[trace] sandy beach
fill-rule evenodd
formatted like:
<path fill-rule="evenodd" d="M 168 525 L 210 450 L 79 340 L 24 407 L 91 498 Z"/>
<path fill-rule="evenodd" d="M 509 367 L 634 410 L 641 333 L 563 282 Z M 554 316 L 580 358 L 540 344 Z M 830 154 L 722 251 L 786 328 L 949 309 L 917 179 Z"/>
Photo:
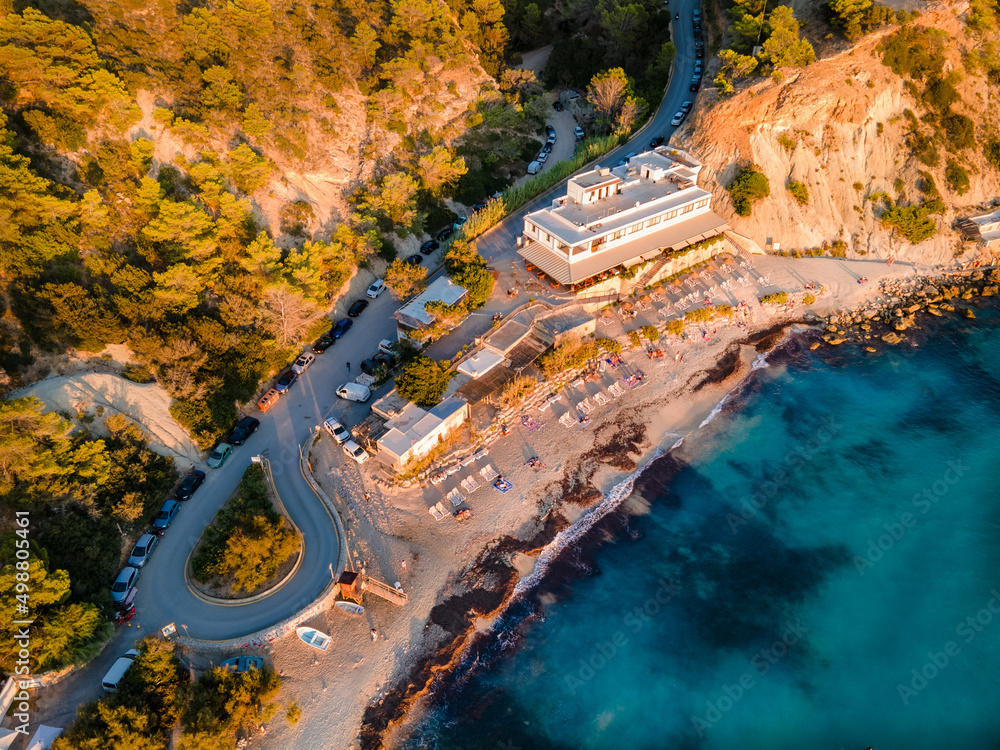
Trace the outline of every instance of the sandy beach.
<path fill-rule="evenodd" d="M 426 512 L 451 485 L 401 490 L 372 485 L 354 466 L 344 466 L 326 439 L 315 444 L 310 455 L 315 475 L 341 509 L 354 566 L 406 591 L 409 599 L 403 608 L 366 595 L 364 615 L 349 616 L 334 608 L 309 623 L 332 636 L 334 647 L 321 654 L 291 636 L 276 643 L 271 653 L 276 669 L 286 677 L 283 698 L 303 708 L 302 719 L 295 727 L 276 719 L 254 743 L 261 748 L 316 747 L 333 748 L 395 746 L 420 714 L 420 700 L 439 673 L 460 656 L 469 639 L 486 630 L 523 578 L 533 575 L 539 555 L 548 556 L 607 499 L 609 493 L 657 455 L 700 426 L 732 389 L 746 377 L 757 358 L 783 340 L 790 326 L 882 299 L 878 281 L 930 272 L 909 265 L 825 258 L 799 259 L 754 256 L 754 265 L 775 290 L 789 290 L 793 302 L 774 310 L 761 308 L 752 288 L 744 296 L 753 301 L 747 326 L 716 324 L 707 338 L 691 325 L 685 339 L 669 336 L 659 342 L 671 356 L 651 361 L 643 349 L 623 349 L 624 367 L 643 370 L 644 383 L 592 412 L 590 424 L 563 426 L 552 411 L 529 411 L 541 426 L 530 430 L 515 421 L 509 433 L 489 445 L 489 455 L 461 473 L 472 473 L 489 463 L 515 486 L 504 495 L 486 484 L 467 499 L 474 517 L 461 523 L 449 516 L 437 523 Z M 806 283 L 822 285 L 824 293 L 806 311 L 800 301 Z M 540 470 L 526 463 L 536 455 L 546 466 Z M 605 386 L 616 377 L 613 371 L 604 374 Z"/>

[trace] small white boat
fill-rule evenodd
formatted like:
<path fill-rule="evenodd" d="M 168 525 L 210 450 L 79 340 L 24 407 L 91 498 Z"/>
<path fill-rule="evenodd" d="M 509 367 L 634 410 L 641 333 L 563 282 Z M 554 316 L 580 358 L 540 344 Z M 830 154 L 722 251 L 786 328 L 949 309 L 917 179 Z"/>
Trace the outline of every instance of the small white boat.
<path fill-rule="evenodd" d="M 296 632 L 300 639 L 308 645 L 320 650 L 324 651 L 328 648 L 331 638 L 327 635 L 313 628 L 299 627 Z"/>
<path fill-rule="evenodd" d="M 348 601 L 336 601 L 335 606 L 345 613 L 353 615 L 359 615 L 364 613 L 364 607 L 356 603 Z"/>

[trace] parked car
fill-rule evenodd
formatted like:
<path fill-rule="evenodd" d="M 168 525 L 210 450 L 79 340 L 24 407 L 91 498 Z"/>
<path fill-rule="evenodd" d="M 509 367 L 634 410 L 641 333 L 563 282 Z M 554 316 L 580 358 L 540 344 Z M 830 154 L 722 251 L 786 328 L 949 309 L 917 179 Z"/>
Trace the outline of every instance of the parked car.
<path fill-rule="evenodd" d="M 546 127 L 546 131 L 547 137 L 551 137 L 555 136 L 556 132 L 555 127 L 547 123 Z"/>
<path fill-rule="evenodd" d="M 658 147 L 662 145 L 666 142 L 666 138 L 663 136 L 657 136 L 650 141 L 650 148 L 654 148 Z"/>
<path fill-rule="evenodd" d="M 335 418 L 331 417 L 324 421 L 323 426 L 325 430 L 338 444 L 342 444 L 351 438 L 350 432 Z"/>
<path fill-rule="evenodd" d="M 233 449 L 230 444 L 224 442 L 218 444 L 211 453 L 207 461 L 207 465 L 211 468 L 220 468 L 231 454 Z"/>
<path fill-rule="evenodd" d="M 284 393 L 288 391 L 293 384 L 297 381 L 298 374 L 291 369 L 281 374 L 275 384 L 274 388 L 280 393 Z"/>
<path fill-rule="evenodd" d="M 148 561 L 151 554 L 157 543 L 158 539 L 155 535 L 148 533 L 144 533 L 137 541 L 133 548 L 128 561 L 128 565 L 137 568 L 143 567 Z"/>
<path fill-rule="evenodd" d="M 253 669 L 259 669 L 263 667 L 264 661 L 263 657 L 247 656 L 241 656 L 239 657 L 233 657 L 222 662 L 219 666 L 234 672 L 238 675 Z"/>
<path fill-rule="evenodd" d="M 454 229 L 458 230 L 467 223 L 469 217 L 463 216 L 459 216 L 453 224 Z"/>
<path fill-rule="evenodd" d="M 577 125 L 574 129 L 574 133 L 577 140 L 582 140 L 585 136 L 585 132 L 582 126 Z"/>
<path fill-rule="evenodd" d="M 337 322 L 331 330 L 331 333 L 334 339 L 339 339 L 350 329 L 354 322 L 349 318 L 345 318 Z"/>
<path fill-rule="evenodd" d="M 420 265 L 423 261 L 423 257 L 419 254 L 414 254 L 409 256 L 405 259 L 408 264 L 415 265 Z"/>
<path fill-rule="evenodd" d="M 692 12 L 692 16 L 694 20 L 700 20 L 701 18 L 701 13 L 699 8 L 695 7 Z"/>
<path fill-rule="evenodd" d="M 102 688 L 105 692 L 112 693 L 117 692 L 118 686 L 121 680 L 132 664 L 134 660 L 141 653 L 137 650 L 131 649 L 124 655 L 118 659 L 114 663 L 102 680 Z"/>
<path fill-rule="evenodd" d="M 693 102 L 689 100 L 684 102 L 681 106 L 681 111 L 685 113 L 689 113 L 693 107 Z"/>
<path fill-rule="evenodd" d="M 366 296 L 371 299 L 377 299 L 386 288 L 386 286 L 383 279 L 380 278 L 373 281 L 366 291 Z"/>
<path fill-rule="evenodd" d="M 486 202 L 477 202 L 472 208 L 472 212 L 478 212 L 486 208 L 487 206 Z"/>
<path fill-rule="evenodd" d="M 375 354 L 371 359 L 378 365 L 388 370 L 390 370 L 396 366 L 396 357 L 390 352 L 381 352 Z"/>
<path fill-rule="evenodd" d="M 161 537 L 165 531 L 170 525 L 180 507 L 179 502 L 172 500 L 167 500 L 163 505 L 154 518 L 151 525 L 151 532 Z"/>
<path fill-rule="evenodd" d="M 139 569 L 128 565 L 121 570 L 112 586 L 111 592 L 113 603 L 118 604 L 124 601 L 138 580 L 139 574 Z"/>
<path fill-rule="evenodd" d="M 694 67 L 694 71 L 696 75 L 700 75 L 702 72 L 702 60 L 696 59 Z"/>
<path fill-rule="evenodd" d="M 377 377 L 385 369 L 377 363 L 374 359 L 366 359 L 362 361 L 360 366 L 362 373 L 375 377 Z"/>
<path fill-rule="evenodd" d="M 530 176 L 538 173 L 541 169 L 542 165 L 539 161 L 535 160 L 528 165 L 527 172 Z"/>
<path fill-rule="evenodd" d="M 192 469 L 182 482 L 174 494 L 175 499 L 181 501 L 185 501 L 191 498 L 200 485 L 204 482 L 206 475 L 203 471 Z"/>
<path fill-rule="evenodd" d="M 227 438 L 227 442 L 232 445 L 237 446 L 243 445 L 246 441 L 260 426 L 260 421 L 253 417 L 248 416 L 238 421 L 238 422 Z M 315 358 L 311 354 L 309 356 Z"/>
<path fill-rule="evenodd" d="M 348 440 L 343 446 L 344 452 L 359 464 L 363 463 L 368 460 L 369 455 L 359 444 L 352 440 Z"/>
<path fill-rule="evenodd" d="M 294 373 L 301 375 L 315 360 L 315 355 L 311 353 L 303 353 L 296 359 L 291 368 Z"/>
<path fill-rule="evenodd" d="M 257 403 L 257 405 L 261 412 L 266 412 L 277 402 L 281 395 L 279 391 L 274 388 L 270 388 L 261 398 Z"/>
<path fill-rule="evenodd" d="M 547 143 L 541 148 L 541 153 L 548 155 L 552 150 L 552 145 L 551 143 Z"/>
<path fill-rule="evenodd" d="M 341 398 L 362 403 L 366 402 L 370 398 L 371 392 L 367 386 L 352 382 L 344 384 L 337 389 L 336 395 Z"/>
<path fill-rule="evenodd" d="M 671 121 L 671 126 L 677 126 L 681 124 L 685 117 L 685 112 L 678 111 L 673 117 Z"/>
<path fill-rule="evenodd" d="M 366 299 L 361 299 L 354 302 L 349 309 L 347 313 L 349 317 L 356 318 L 366 309 L 369 303 Z"/>
<path fill-rule="evenodd" d="M 312 351 L 316 354 L 322 354 L 335 343 L 335 340 L 330 333 L 325 333 L 312 346 Z"/>
<path fill-rule="evenodd" d="M 557 100 L 557 101 L 554 102 L 553 107 L 556 111 L 563 111 L 564 107 L 561 102 Z"/>
<path fill-rule="evenodd" d="M 395 343 L 388 339 L 384 339 L 379 342 L 378 347 L 378 351 L 381 352 L 394 355 L 395 353 Z"/>
<path fill-rule="evenodd" d="M 696 78 L 698 79 L 693 79 L 689 86 L 689 91 L 694 92 L 698 91 L 700 87 L 700 82 L 701 84 L 700 78 Z"/>
<path fill-rule="evenodd" d="M 549 145 L 554 145 L 557 139 L 555 133 L 553 132 L 548 135 L 546 143 Z"/>
<path fill-rule="evenodd" d="M 441 242 L 444 241 L 450 237 L 454 231 L 454 228 L 450 225 L 438 231 L 436 237 L 437 241 Z"/>
<path fill-rule="evenodd" d="M 440 248 L 440 244 L 434 240 L 428 240 L 422 244 L 420 248 L 420 252 L 425 255 L 429 255 L 436 251 Z"/>
<path fill-rule="evenodd" d="M 702 47 L 696 47 L 696 58 L 703 58 L 704 56 L 704 48 Z"/>
<path fill-rule="evenodd" d="M 545 163 L 548 157 L 548 152 L 542 150 L 536 157 L 536 161 L 541 164 Z"/>

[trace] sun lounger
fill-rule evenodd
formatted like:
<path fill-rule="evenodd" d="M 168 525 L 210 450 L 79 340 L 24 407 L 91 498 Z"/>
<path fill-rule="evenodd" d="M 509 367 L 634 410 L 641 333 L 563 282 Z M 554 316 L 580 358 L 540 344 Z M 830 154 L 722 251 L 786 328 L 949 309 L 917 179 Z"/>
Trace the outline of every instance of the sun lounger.
<path fill-rule="evenodd" d="M 438 502 L 436 505 L 429 508 L 428 512 L 436 521 L 440 521 L 444 519 L 448 514 L 445 510 L 442 503 Z"/>
<path fill-rule="evenodd" d="M 461 470 L 461 465 L 455 465 L 448 468 L 445 472 L 446 476 L 450 476 L 453 475 Z"/>
<path fill-rule="evenodd" d="M 450 501 L 452 505 L 457 507 L 463 503 L 466 499 L 464 495 L 456 488 L 455 488 L 448 492 L 446 496 Z"/>
<path fill-rule="evenodd" d="M 624 390 L 620 384 L 616 382 L 610 385 L 607 390 L 614 398 L 621 396 L 624 392 Z"/>
<path fill-rule="evenodd" d="M 488 464 L 480 470 L 480 473 L 486 482 L 491 482 L 499 476 L 500 476 L 499 472 L 491 465 L 493 464 Z"/>
<path fill-rule="evenodd" d="M 461 487 L 468 493 L 470 494 L 478 490 L 481 485 L 474 479 L 474 476 L 470 475 L 460 482 Z"/>
<path fill-rule="evenodd" d="M 470 455 L 460 462 L 462 467 L 467 467 L 476 461 L 475 455 Z"/>
<path fill-rule="evenodd" d="M 579 389 L 584 387 L 584 378 L 579 378 L 570 384 L 574 388 Z"/>
<path fill-rule="evenodd" d="M 589 398 L 590 397 L 586 398 L 578 404 L 578 409 L 584 413 L 584 414 L 588 414 L 594 409 L 593 405 L 589 402 Z"/>
<path fill-rule="evenodd" d="M 489 455 L 489 452 L 487 448 L 483 448 L 476 452 L 473 456 L 474 459 L 479 460 Z"/>
<path fill-rule="evenodd" d="M 576 423 L 576 421 L 573 416 L 571 412 L 566 412 L 559 418 L 559 422 L 565 426 L 569 427 Z"/>
<path fill-rule="evenodd" d="M 594 398 L 598 405 L 601 406 L 606 405 L 609 401 L 606 395 L 602 392 L 595 395 Z"/>

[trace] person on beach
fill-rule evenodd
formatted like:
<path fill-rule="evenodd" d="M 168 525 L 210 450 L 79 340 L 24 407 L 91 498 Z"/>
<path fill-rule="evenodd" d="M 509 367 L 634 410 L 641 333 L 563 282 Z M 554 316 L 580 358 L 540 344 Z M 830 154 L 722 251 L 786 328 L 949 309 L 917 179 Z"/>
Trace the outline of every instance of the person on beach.
<path fill-rule="evenodd" d="M 375 628 L 372 628 L 370 632 L 372 642 L 376 642 L 378 637 L 378 636 L 377 632 Z"/>
<path fill-rule="evenodd" d="M 348 372 L 350 371 L 351 367 L 349 360 L 347 363 L 346 361 L 346 368 Z"/>

